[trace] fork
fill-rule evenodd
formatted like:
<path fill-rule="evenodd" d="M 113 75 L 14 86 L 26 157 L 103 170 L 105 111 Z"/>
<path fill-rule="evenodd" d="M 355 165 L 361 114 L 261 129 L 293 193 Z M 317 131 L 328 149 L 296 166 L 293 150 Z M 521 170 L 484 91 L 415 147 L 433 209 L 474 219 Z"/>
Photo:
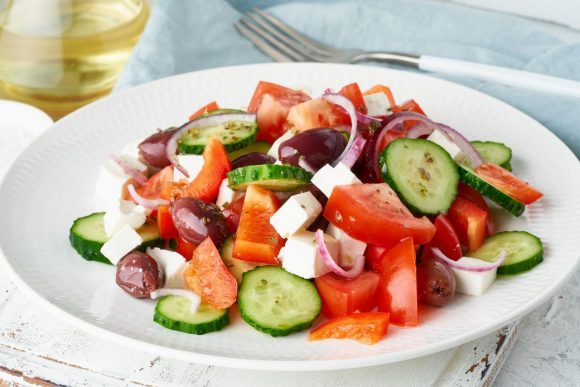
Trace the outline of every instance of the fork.
<path fill-rule="evenodd" d="M 339 49 L 315 40 L 301 33 L 270 14 L 256 8 L 252 11 L 246 13 L 235 25 L 238 31 L 262 51 L 276 61 L 281 62 L 306 62 L 349 63 L 353 64 L 370 61 L 402 65 L 429 72 L 469 77 L 485 81 L 497 82 L 504 85 L 537 91 L 576 97 L 580 97 L 580 82 L 557 77 L 496 66 L 426 55 L 417 55 L 395 52 L 373 51 L 365 51 L 357 49 Z"/>

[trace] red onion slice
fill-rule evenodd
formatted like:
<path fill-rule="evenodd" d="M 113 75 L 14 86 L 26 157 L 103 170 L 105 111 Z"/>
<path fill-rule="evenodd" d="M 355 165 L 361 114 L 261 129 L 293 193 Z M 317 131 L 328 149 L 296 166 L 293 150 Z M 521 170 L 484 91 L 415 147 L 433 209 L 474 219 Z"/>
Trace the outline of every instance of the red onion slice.
<path fill-rule="evenodd" d="M 417 138 L 430 135 L 434 130 L 430 127 L 421 122 L 421 123 L 418 124 L 412 127 L 408 132 L 406 137 L 410 139 L 417 139 Z"/>
<path fill-rule="evenodd" d="M 192 290 L 182 289 L 162 288 L 151 292 L 150 295 L 151 299 L 156 299 L 165 296 L 179 296 L 184 297 L 190 300 L 191 304 L 191 314 L 196 313 L 201 303 L 201 297 L 197 294 L 191 291 Z"/>
<path fill-rule="evenodd" d="M 201 128 L 221 125 L 233 121 L 255 123 L 256 121 L 256 114 L 250 113 L 225 113 L 219 114 L 198 117 L 193 120 L 186 123 L 177 129 L 170 138 L 167 143 L 166 150 L 167 159 L 184 175 L 188 178 L 190 177 L 186 169 L 180 165 L 177 159 L 177 154 L 178 140 L 188 131 L 194 127 L 199 127 Z"/>
<path fill-rule="evenodd" d="M 147 176 L 140 172 L 136 169 L 131 166 L 124 160 L 117 156 L 111 154 L 110 158 L 115 162 L 122 168 L 125 173 L 134 179 L 140 184 L 144 184 L 147 180 Z"/>
<path fill-rule="evenodd" d="M 357 125 L 358 123 L 354 106 L 351 101 L 347 98 L 339 94 L 325 94 L 321 97 L 329 102 L 330 102 L 343 108 L 349 115 L 351 120 L 351 124 L 349 140 L 344 150 L 339 156 L 332 164 L 332 166 L 336 166 L 343 159 L 350 149 L 356 137 L 357 131 Z"/>
<path fill-rule="evenodd" d="M 367 141 L 362 137 L 357 137 L 354 141 L 351 147 L 341 162 L 351 169 L 356 162 L 362 153 L 365 145 Z"/>
<path fill-rule="evenodd" d="M 162 205 L 169 205 L 169 201 L 165 200 L 161 198 L 155 199 L 148 199 L 144 198 L 137 193 L 133 185 L 129 184 L 127 187 L 128 192 L 136 203 L 148 209 L 154 210 L 155 209 Z"/>
<path fill-rule="evenodd" d="M 450 140 L 457 145 L 461 150 L 469 163 L 469 166 L 474 169 L 478 167 L 483 164 L 483 160 L 480 155 L 470 142 L 461 134 L 459 132 L 452 128 L 443 124 L 438 124 L 438 129 L 448 137 L 452 139 Z"/>
<path fill-rule="evenodd" d="M 444 264 L 452 268 L 459 270 L 465 271 L 480 272 L 484 272 L 496 269 L 504 262 L 507 256 L 507 250 L 501 250 L 497 259 L 492 263 L 488 263 L 482 260 L 482 264 L 477 266 L 469 265 L 464 265 L 457 261 L 452 260 L 442 253 L 440 249 L 436 248 L 431 248 L 435 258 Z"/>
<path fill-rule="evenodd" d="M 352 268 L 346 271 L 339 266 L 332 257 L 328 249 L 324 240 L 324 235 L 323 231 L 319 229 L 315 234 L 315 238 L 317 245 L 318 251 L 324 263 L 328 268 L 332 272 L 344 278 L 353 279 L 359 276 L 362 272 L 364 268 L 365 259 L 363 255 L 355 256 L 354 261 Z"/>
<path fill-rule="evenodd" d="M 363 124 L 367 124 L 367 125 L 373 122 L 381 122 L 382 120 L 381 118 L 375 117 L 361 113 L 362 112 L 355 111 L 356 117 L 357 117 L 357 121 Z M 339 95 L 329 88 L 328 88 L 323 91 L 323 96 L 330 95 Z M 348 112 L 343 107 L 339 105 L 339 109 L 344 112 L 348 114 Z"/>

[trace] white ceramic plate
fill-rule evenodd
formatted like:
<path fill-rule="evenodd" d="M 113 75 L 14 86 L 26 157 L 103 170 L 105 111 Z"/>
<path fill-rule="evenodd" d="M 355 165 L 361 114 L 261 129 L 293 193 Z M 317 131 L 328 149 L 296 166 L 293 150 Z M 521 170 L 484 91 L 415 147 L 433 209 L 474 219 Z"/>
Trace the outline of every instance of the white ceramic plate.
<path fill-rule="evenodd" d="M 316 64 L 265 64 L 216 69 L 186 74 L 147 84 L 101 100 L 66 117 L 35 141 L 13 165 L 0 189 L 0 242 L 4 256 L 1 260 L 13 275 L 19 287 L 57 315 L 100 337 L 143 350 L 184 360 L 230 367 L 283 370 L 315 370 L 352 368 L 393 362 L 429 354 L 456 346 L 484 335 L 529 312 L 555 292 L 573 272 L 579 260 L 580 242 L 580 168 L 578 160 L 567 147 L 539 123 L 508 105 L 470 89 L 430 77 L 374 67 Z M 305 332 L 282 338 L 273 338 L 254 330 L 241 321 L 236 310 L 232 311 L 232 323 L 227 329 L 200 337 L 163 329 L 152 321 L 154 301 L 132 299 L 115 286 L 114 267 L 83 261 L 68 244 L 68 230 L 74 219 L 92 211 L 92 196 L 99 166 L 126 144 L 147 136 L 154 130 L 182 123 L 191 112 L 211 100 L 217 100 L 224 107 L 244 107 L 259 80 L 268 80 L 315 93 L 356 81 L 364 88 L 377 83 L 390 85 L 399 101 L 414 97 L 432 118 L 458 129 L 469 138 L 504 142 L 514 149 L 513 169 L 518 175 L 533 182 L 546 196 L 518 219 L 497 211 L 501 229 L 526 229 L 541 237 L 546 247 L 545 261 L 530 272 L 512 277 L 501 278 L 481 297 L 457 296 L 453 303 L 442 309 L 430 309 L 422 314 L 420 327 L 409 329 L 391 327 L 387 337 L 376 345 L 368 346 L 345 340 L 308 342 Z"/>

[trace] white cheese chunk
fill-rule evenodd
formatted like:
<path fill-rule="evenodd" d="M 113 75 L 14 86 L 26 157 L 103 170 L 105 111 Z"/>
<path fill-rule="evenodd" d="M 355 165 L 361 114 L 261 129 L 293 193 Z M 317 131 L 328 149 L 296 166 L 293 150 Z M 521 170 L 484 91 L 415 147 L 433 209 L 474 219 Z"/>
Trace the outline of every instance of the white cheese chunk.
<path fill-rule="evenodd" d="M 126 200 L 119 199 L 116 203 L 109 207 L 105 214 L 103 219 L 105 232 L 110 237 L 126 225 L 128 225 L 134 229 L 141 227 L 145 222 L 148 210 L 142 206 Z"/>
<path fill-rule="evenodd" d="M 351 237 L 345 232 L 331 223 L 327 228 L 326 233 L 335 239 L 339 244 L 340 248 L 339 261 L 339 265 L 344 268 L 350 268 L 354 263 L 355 257 L 362 255 L 364 255 L 367 245 L 366 243 Z"/>
<path fill-rule="evenodd" d="M 456 282 L 456 291 L 464 294 L 476 296 L 482 295 L 490 286 L 496 278 L 497 269 L 483 272 L 478 272 L 459 270 L 452 267 Z M 456 262 L 466 266 L 481 266 L 489 263 L 478 259 L 467 257 L 463 257 Z"/>
<path fill-rule="evenodd" d="M 178 182 L 184 179 L 190 182 L 194 180 L 200 172 L 204 164 L 204 160 L 202 155 L 178 155 L 177 158 L 179 163 L 189 174 L 189 178 L 185 177 L 178 169 L 174 168 L 174 182 Z"/>
<path fill-rule="evenodd" d="M 278 160 L 278 153 L 280 145 L 285 141 L 293 137 L 296 133 L 295 131 L 290 130 L 286 132 L 273 143 L 267 154 L 277 160 Z"/>
<path fill-rule="evenodd" d="M 109 161 L 102 166 L 101 166 L 95 189 L 95 209 L 101 211 L 105 210 L 119 200 L 122 193 L 124 184 L 126 183 L 129 177 L 114 161 Z"/>
<path fill-rule="evenodd" d="M 447 138 L 444 134 L 437 130 L 436 130 L 431 134 L 426 139 L 439 145 L 448 152 L 453 159 L 456 159 L 462 152 L 460 148 L 454 143 Z"/>
<path fill-rule="evenodd" d="M 119 261 L 123 257 L 141 244 L 143 241 L 140 235 L 129 225 L 126 225 L 115 233 L 112 238 L 105 243 L 100 250 L 103 255 L 110 260 L 112 264 L 116 265 Z"/>
<path fill-rule="evenodd" d="M 363 97 L 367 110 L 367 114 L 371 116 L 382 116 L 390 114 L 390 104 L 387 97 L 385 93 L 379 92 L 381 93 L 375 93 L 368 95 L 364 95 Z"/>
<path fill-rule="evenodd" d="M 328 197 L 330 196 L 334 187 L 338 185 L 349 185 L 361 183 L 361 182 L 351 170 L 344 163 L 338 163 L 334 168 L 328 164 L 321 168 L 313 177 L 310 181 Z"/>
<path fill-rule="evenodd" d="M 290 197 L 277 211 L 270 219 L 270 223 L 283 238 L 287 238 L 300 230 L 308 227 L 318 216 L 322 211 L 322 206 L 311 192 L 304 192 Z"/>
<path fill-rule="evenodd" d="M 141 141 L 126 145 L 121 151 L 120 158 L 126 162 L 130 166 L 142 173 L 144 173 L 148 170 L 147 165 L 140 161 L 140 157 L 138 145 L 139 145 Z"/>
<path fill-rule="evenodd" d="M 241 195 L 242 193 L 232 190 L 229 186 L 228 180 L 227 178 L 222 181 L 216 201 L 216 205 L 223 209 L 227 203 L 231 203 Z"/>
<path fill-rule="evenodd" d="M 165 276 L 165 280 L 164 287 L 169 288 L 182 289 L 186 289 L 183 273 L 188 263 L 182 255 L 174 251 L 157 248 L 148 248 L 146 251 L 158 264 L 163 271 Z"/>
<path fill-rule="evenodd" d="M 279 257 L 281 259 L 283 268 L 287 271 L 307 279 L 319 277 L 328 273 L 329 270 L 322 260 L 318 251 L 315 239 L 315 233 L 307 231 L 300 231 L 289 237 L 284 247 L 280 252 Z M 329 251 L 334 259 L 338 256 L 340 248 L 338 242 L 328 235 L 325 234 L 324 238 Z"/>

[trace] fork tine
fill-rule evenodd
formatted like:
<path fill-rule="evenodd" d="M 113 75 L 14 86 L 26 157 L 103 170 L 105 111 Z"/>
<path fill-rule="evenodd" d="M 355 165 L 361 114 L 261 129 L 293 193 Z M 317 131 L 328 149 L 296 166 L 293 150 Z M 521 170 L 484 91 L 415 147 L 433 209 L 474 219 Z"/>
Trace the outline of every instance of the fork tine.
<path fill-rule="evenodd" d="M 247 27 L 239 22 L 235 24 L 236 29 L 249 40 L 257 47 L 268 56 L 275 60 L 277 62 L 291 62 L 295 60 L 285 55 L 276 49 L 271 46 L 263 39 Z"/>
<path fill-rule="evenodd" d="M 259 26 L 247 18 L 245 17 L 240 19 L 239 23 L 251 30 L 253 32 L 265 41 L 271 46 L 284 54 L 290 58 L 294 61 L 306 61 L 307 59 L 305 56 L 285 44 L 271 35 Z"/>
<path fill-rule="evenodd" d="M 329 56 L 336 52 L 336 48 L 315 40 L 301 33 L 296 30 L 272 15 L 258 8 L 254 8 L 254 12 L 261 17 L 293 39 L 321 55 Z"/>
<path fill-rule="evenodd" d="M 306 57 L 307 59 L 315 61 L 324 61 L 328 58 L 328 54 L 321 55 L 318 50 L 314 50 L 309 46 L 304 44 L 289 36 L 279 29 L 274 25 L 270 23 L 268 19 L 265 19 L 258 14 L 253 12 L 247 12 L 246 17 L 250 19 L 261 28 L 280 41 Z"/>

